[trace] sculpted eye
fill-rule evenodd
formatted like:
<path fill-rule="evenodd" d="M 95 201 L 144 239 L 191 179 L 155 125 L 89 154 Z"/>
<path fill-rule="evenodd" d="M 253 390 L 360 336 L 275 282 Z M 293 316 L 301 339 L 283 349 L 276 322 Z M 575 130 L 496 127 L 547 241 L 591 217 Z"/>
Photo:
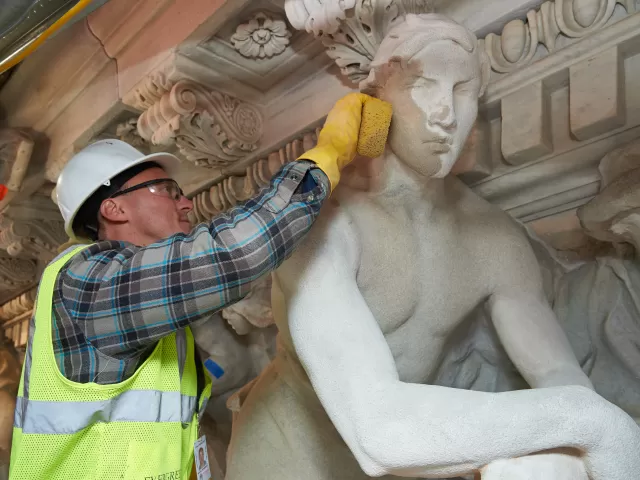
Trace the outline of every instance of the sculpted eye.
<path fill-rule="evenodd" d="M 459 94 L 469 94 L 473 93 L 473 83 L 470 79 L 469 81 L 459 82 L 454 86 L 454 93 Z"/>

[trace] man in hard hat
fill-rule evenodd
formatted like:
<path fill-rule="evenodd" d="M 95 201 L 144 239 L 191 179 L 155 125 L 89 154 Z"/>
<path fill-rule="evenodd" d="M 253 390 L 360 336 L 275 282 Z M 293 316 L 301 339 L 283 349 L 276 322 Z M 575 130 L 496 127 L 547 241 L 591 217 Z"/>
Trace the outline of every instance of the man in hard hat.
<path fill-rule="evenodd" d="M 16 409 L 10 479 L 186 479 L 191 471 L 198 434 L 198 422 L 211 388 L 197 355 L 189 325 L 242 298 L 250 291 L 252 284 L 279 266 L 294 250 L 314 222 L 324 201 L 340 179 L 340 172 L 355 156 L 363 105 L 370 97 L 353 93 L 336 104 L 319 137 L 318 146 L 285 167 L 271 180 L 271 185 L 248 202 L 192 230 L 187 217 L 193 206 L 170 175 L 179 160 L 166 152 L 145 156 L 126 143 L 108 139 L 88 146 L 68 162 L 58 180 L 57 195 L 67 234 L 74 240 L 89 238 L 94 244 L 71 247 L 49 265 L 41 278 Z"/>

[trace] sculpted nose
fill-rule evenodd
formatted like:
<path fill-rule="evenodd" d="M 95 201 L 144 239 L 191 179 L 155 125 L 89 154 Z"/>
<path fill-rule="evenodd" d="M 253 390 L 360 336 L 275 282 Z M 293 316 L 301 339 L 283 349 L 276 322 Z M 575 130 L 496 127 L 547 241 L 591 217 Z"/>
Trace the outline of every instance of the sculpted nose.
<path fill-rule="evenodd" d="M 454 129 L 457 125 L 457 121 L 453 107 L 449 102 L 442 102 L 437 104 L 430 113 L 429 120 L 429 125 L 436 125 L 446 130 Z"/>

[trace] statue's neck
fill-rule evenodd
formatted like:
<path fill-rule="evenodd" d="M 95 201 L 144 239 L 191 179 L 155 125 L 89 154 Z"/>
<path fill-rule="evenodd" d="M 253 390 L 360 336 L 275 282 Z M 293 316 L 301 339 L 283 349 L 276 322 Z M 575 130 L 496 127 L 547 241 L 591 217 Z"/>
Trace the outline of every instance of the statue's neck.
<path fill-rule="evenodd" d="M 446 179 L 427 177 L 415 171 L 396 156 L 388 147 L 383 156 L 374 160 L 373 167 L 376 171 L 376 180 L 371 190 L 381 196 L 396 198 L 402 201 L 420 201 L 421 205 L 429 204 L 435 207 L 445 202 Z"/>

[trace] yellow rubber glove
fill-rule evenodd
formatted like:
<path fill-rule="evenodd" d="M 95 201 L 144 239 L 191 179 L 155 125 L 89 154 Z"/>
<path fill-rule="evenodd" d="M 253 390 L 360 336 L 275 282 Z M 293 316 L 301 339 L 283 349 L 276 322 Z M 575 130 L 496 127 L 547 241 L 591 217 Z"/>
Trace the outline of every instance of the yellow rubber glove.
<path fill-rule="evenodd" d="M 329 179 L 332 191 L 336 188 L 340 180 L 340 173 L 356 156 L 364 103 L 374 98 L 360 93 L 353 93 L 347 95 L 338 101 L 329 113 L 318 138 L 317 146 L 299 157 L 298 160 L 310 160 L 315 162 L 319 168 L 325 172 Z"/>

